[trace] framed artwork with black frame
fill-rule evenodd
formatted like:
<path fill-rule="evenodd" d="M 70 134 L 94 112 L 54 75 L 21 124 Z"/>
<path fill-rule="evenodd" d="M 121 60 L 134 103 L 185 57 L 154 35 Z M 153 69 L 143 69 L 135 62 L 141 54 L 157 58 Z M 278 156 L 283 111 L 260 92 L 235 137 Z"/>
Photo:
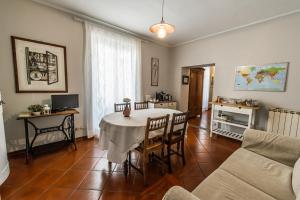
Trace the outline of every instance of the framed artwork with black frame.
<path fill-rule="evenodd" d="M 188 85 L 189 83 L 189 76 L 185 75 L 183 75 L 182 78 L 182 84 L 184 85 Z"/>
<path fill-rule="evenodd" d="M 68 92 L 66 47 L 61 45 L 53 44 L 19 37 L 11 36 L 13 58 L 15 77 L 15 85 L 17 93 L 63 93 Z"/>
<path fill-rule="evenodd" d="M 159 59 L 157 58 L 151 58 L 151 86 L 158 86 L 159 76 Z"/>

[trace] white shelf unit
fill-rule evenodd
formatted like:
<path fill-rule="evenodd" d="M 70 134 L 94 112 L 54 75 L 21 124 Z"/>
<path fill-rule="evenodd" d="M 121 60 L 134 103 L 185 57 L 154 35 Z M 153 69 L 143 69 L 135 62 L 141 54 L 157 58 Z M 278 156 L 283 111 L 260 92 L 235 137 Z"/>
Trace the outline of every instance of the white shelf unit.
<path fill-rule="evenodd" d="M 212 105 L 211 119 L 210 132 L 210 137 L 212 137 L 213 133 L 241 141 L 243 140 L 243 133 L 245 129 L 250 128 L 254 128 L 255 117 L 255 113 L 258 108 L 259 107 L 242 106 L 229 104 L 211 103 Z M 231 120 L 227 120 L 221 119 L 218 116 L 222 113 L 231 117 Z"/>

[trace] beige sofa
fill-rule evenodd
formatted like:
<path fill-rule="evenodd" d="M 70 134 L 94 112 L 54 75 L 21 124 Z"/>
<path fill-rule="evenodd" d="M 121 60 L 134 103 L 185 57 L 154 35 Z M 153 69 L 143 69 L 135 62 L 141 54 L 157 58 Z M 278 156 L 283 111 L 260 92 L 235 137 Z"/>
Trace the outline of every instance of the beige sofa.
<path fill-rule="evenodd" d="M 300 139 L 285 137 L 251 129 L 247 129 L 244 134 L 244 139 L 241 147 L 236 151 L 216 170 L 209 176 L 191 193 L 179 186 L 175 186 L 168 190 L 163 199 L 164 200 L 221 200 L 225 199 L 230 200 L 295 200 L 298 192 L 297 199 L 300 199 L 300 178 L 299 174 L 300 168 Z M 298 158 L 297 167 L 294 171 L 294 166 Z M 296 173 L 298 177 L 296 178 Z"/>

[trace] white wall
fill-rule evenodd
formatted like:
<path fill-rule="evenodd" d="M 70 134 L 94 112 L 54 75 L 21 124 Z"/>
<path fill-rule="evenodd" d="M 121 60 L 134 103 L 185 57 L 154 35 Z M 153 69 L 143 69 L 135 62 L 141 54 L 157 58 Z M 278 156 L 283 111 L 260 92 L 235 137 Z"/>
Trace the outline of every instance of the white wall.
<path fill-rule="evenodd" d="M 181 68 L 185 66 L 190 66 L 209 63 L 216 63 L 214 96 L 223 96 L 235 98 L 251 98 L 256 99 L 269 106 L 283 107 L 289 109 L 300 110 L 300 98 L 299 91 L 300 81 L 299 77 L 300 71 L 300 58 L 299 54 L 300 50 L 300 14 L 295 14 L 265 23 L 221 35 L 174 48 L 171 51 L 171 66 L 173 78 L 172 86 L 172 92 L 179 101 L 182 95 L 180 91 L 181 77 Z M 236 66 L 252 64 L 262 64 L 280 62 L 286 62 L 290 62 L 287 86 L 286 92 L 273 92 L 241 91 L 234 91 L 234 78 Z M 259 125 L 262 129 L 263 124 Z M 183 106 L 180 103 L 180 108 Z"/>
<path fill-rule="evenodd" d="M 72 16 L 38 4 L 28 0 L 0 0 L 0 90 L 6 103 L 4 107 L 4 118 L 8 151 L 14 151 L 24 148 L 24 131 L 23 122 L 16 120 L 17 114 L 22 111 L 26 111 L 27 105 L 39 103 L 42 104 L 49 103 L 51 94 L 25 94 L 15 93 L 14 73 L 12 59 L 12 53 L 10 39 L 11 35 L 63 45 L 67 47 L 67 55 L 68 77 L 69 93 L 76 93 L 80 95 L 80 114 L 75 118 L 76 128 L 83 128 L 84 126 L 83 92 L 83 39 L 84 35 L 82 23 L 73 20 Z M 142 43 L 142 53 L 143 81 L 145 82 L 143 86 L 143 94 L 153 93 L 158 89 L 163 89 L 168 86 L 168 80 L 164 78 L 167 74 L 169 63 L 169 49 L 150 43 Z M 150 67 L 151 57 L 156 57 L 160 58 L 160 74 L 159 87 L 150 87 Z M 49 121 L 43 120 L 37 123 L 43 126 L 55 125 L 59 119 L 55 118 Z M 60 139 L 53 135 L 49 135 L 42 139 L 39 143 L 47 143 L 47 142 Z M 78 137 L 85 135 L 85 131 L 80 130 L 76 132 Z"/>

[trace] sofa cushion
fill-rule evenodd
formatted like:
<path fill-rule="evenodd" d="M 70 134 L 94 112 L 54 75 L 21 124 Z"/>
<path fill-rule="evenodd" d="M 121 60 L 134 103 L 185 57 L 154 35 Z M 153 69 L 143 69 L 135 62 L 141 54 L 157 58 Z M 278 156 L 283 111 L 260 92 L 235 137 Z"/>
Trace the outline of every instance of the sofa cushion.
<path fill-rule="evenodd" d="M 200 200 L 199 198 L 191 193 L 185 189 L 179 186 L 172 186 L 174 187 L 170 188 L 164 196 L 162 200 Z"/>
<path fill-rule="evenodd" d="M 209 176 L 198 186 L 196 188 L 192 193 L 201 199 L 210 200 L 222 200 L 226 199 L 235 200 L 274 200 L 273 197 L 263 192 L 249 184 L 243 181 L 229 173 L 221 169 L 217 169 Z"/>
<path fill-rule="evenodd" d="M 299 198 L 300 200 L 300 158 L 299 158 L 296 163 L 293 170 L 292 181 L 292 185 L 295 195 L 296 193 L 297 198 Z"/>
<path fill-rule="evenodd" d="M 240 148 L 231 155 L 220 167 L 222 169 L 226 171 L 236 177 L 264 192 L 272 196 L 276 199 L 283 200 L 294 200 L 295 196 L 292 187 L 292 174 L 293 168 L 255 153 L 247 150 L 243 148 Z"/>

